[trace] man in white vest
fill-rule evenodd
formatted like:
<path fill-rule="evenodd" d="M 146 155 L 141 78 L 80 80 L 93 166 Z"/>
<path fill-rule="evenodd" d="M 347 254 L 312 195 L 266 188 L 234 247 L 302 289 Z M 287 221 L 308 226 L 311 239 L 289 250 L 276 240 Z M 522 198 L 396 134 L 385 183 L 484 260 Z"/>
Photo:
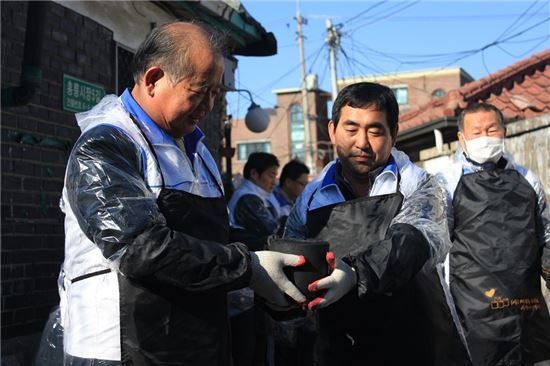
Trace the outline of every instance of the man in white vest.
<path fill-rule="evenodd" d="M 449 212 L 449 227 L 453 243 L 449 255 L 450 288 L 466 337 L 474 365 L 531 365 L 538 362 L 550 360 L 550 316 L 541 292 L 541 274 L 545 279 L 548 287 L 550 279 L 550 215 L 543 187 L 538 177 L 528 169 L 514 162 L 511 155 L 504 152 L 504 140 L 507 134 L 501 110 L 490 104 L 480 103 L 468 107 L 461 113 L 458 123 L 458 136 L 461 146 L 452 164 L 446 167 L 442 174 L 448 190 Z"/>
<path fill-rule="evenodd" d="M 442 263 L 450 244 L 445 225 L 445 196 L 442 188 L 431 175 L 414 165 L 404 153 L 394 148 L 398 132 L 399 105 L 391 89 L 376 83 L 362 82 L 346 86 L 340 91 L 334 103 L 328 129 L 331 141 L 335 146 L 338 157 L 304 188 L 288 218 L 284 236 L 298 239 L 313 238 L 330 242 L 330 251 L 326 258 L 332 271 L 330 275 L 309 285 L 308 290 L 318 295 L 308 303 L 308 308 L 318 312 L 318 332 L 309 335 L 317 338 L 310 360 L 305 357 L 296 365 L 397 365 L 466 366 L 471 364 L 457 328 L 452 305 L 448 303 L 447 289 L 442 280 Z"/>
<path fill-rule="evenodd" d="M 306 299 L 288 280 L 282 271 L 283 266 L 303 264 L 303 258 L 274 252 L 251 252 L 241 243 L 228 244 L 229 224 L 222 183 L 215 162 L 202 141 L 204 135 L 196 125 L 211 109 L 218 93 L 223 72 L 223 46 L 214 32 L 205 25 L 177 22 L 154 29 L 137 51 L 133 67 L 135 86 L 118 97 L 109 95 L 90 111 L 76 115 L 82 132 L 69 157 L 61 206 L 65 213 L 66 242 L 61 291 L 61 321 L 64 328 L 65 363 L 72 365 L 231 365 L 226 297 L 228 291 L 249 286 L 270 303 L 286 306 L 285 293 L 300 303 Z"/>

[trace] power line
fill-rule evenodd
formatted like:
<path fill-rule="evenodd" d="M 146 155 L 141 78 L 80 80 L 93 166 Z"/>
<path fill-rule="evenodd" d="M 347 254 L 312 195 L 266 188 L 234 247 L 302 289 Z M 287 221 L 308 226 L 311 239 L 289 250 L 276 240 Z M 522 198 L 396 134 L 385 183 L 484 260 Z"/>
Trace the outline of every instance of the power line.
<path fill-rule="evenodd" d="M 375 20 L 368 22 L 365 23 L 356 27 L 349 31 L 349 33 L 352 33 L 361 28 L 387 19 L 392 16 L 402 11 L 419 3 L 420 1 L 418 0 L 412 3 L 408 3 L 404 6 L 392 12 L 381 17 L 377 17 Z"/>
<path fill-rule="evenodd" d="M 521 14 L 480 14 L 476 15 L 472 14 L 473 15 L 422 15 L 400 16 L 394 17 L 387 21 L 394 22 L 441 22 L 462 21 L 466 20 L 471 21 L 487 21 L 487 18 L 496 19 L 502 19 L 516 17 Z M 547 4 L 543 4 L 543 6 L 536 11 L 531 13 L 526 14 L 527 19 L 531 19 L 535 17 L 541 17 L 545 14 L 539 14 L 540 10 Z M 374 20 L 376 19 L 373 15 L 368 19 Z"/>
<path fill-rule="evenodd" d="M 473 55 L 495 46 L 502 43 L 506 43 L 509 40 L 517 37 L 527 32 L 528 31 L 533 29 L 549 21 L 550 17 L 548 17 L 542 21 L 535 24 L 500 41 L 496 41 L 496 40 L 474 51 L 472 54 L 463 56 L 458 58 L 445 66 L 449 66 L 449 65 L 457 62 L 465 58 Z"/>
<path fill-rule="evenodd" d="M 326 57 L 326 58 L 322 59 L 325 61 L 325 67 L 321 67 L 322 72 L 323 72 L 319 78 L 319 84 L 322 85 L 326 76 L 326 75 L 329 68 L 328 56 L 329 58 L 328 51 Z"/>
<path fill-rule="evenodd" d="M 269 89 L 278 82 L 295 71 L 300 68 L 300 63 L 298 63 L 288 71 L 276 79 L 257 90 L 258 93 L 262 93 Z M 314 55 L 318 52 L 318 49 L 313 52 L 307 56 L 306 55 L 305 60 L 308 60 Z M 320 48 L 324 48 L 324 44 L 323 43 Z"/>
<path fill-rule="evenodd" d="M 389 0 L 384 0 L 386 1 L 381 1 L 377 3 L 376 3 L 365 10 L 354 16 L 348 19 L 343 21 L 342 23 L 347 23 L 348 25 L 358 18 L 362 16 L 370 11 L 375 8 L 387 2 Z"/>
<path fill-rule="evenodd" d="M 498 43 L 504 43 L 511 39 L 516 38 L 516 37 L 521 35 L 532 29 L 533 29 L 549 21 L 550 19 L 550 17 L 548 17 L 543 20 L 525 29 L 524 30 L 514 34 L 515 35 L 509 36 L 509 37 L 499 41 Z M 492 43 L 496 43 L 498 42 L 494 42 Z M 489 46 L 492 44 L 488 45 Z"/>
<path fill-rule="evenodd" d="M 519 55 L 515 55 L 509 52 L 499 45 L 496 45 L 496 47 L 500 49 L 500 50 L 508 55 L 517 59 L 525 57 L 528 53 L 529 54 L 540 45 L 544 43 L 546 40 L 550 39 L 550 35 L 548 36 L 546 36 L 538 42 L 532 47 L 530 49 Z"/>
<path fill-rule="evenodd" d="M 309 68 L 308 73 L 312 73 L 311 72 L 319 56 L 322 52 L 324 47 L 321 47 L 317 53 Z"/>
<path fill-rule="evenodd" d="M 501 38 L 512 29 L 520 24 L 521 19 L 526 17 L 526 15 L 535 14 L 528 12 L 537 4 L 537 0 L 531 6 L 526 9 L 511 25 L 506 28 L 496 40 L 481 47 L 480 48 L 446 53 L 422 54 L 414 54 L 392 53 L 379 51 L 364 45 L 351 36 L 352 31 L 345 34 L 351 42 L 351 48 L 352 52 L 356 52 L 365 57 L 371 66 L 362 63 L 355 57 L 345 54 L 347 65 L 344 64 L 349 71 L 353 73 L 353 64 L 357 65 L 361 65 L 367 70 L 372 70 L 376 73 L 387 73 L 374 63 L 370 59 L 389 60 L 398 63 L 398 69 L 403 65 L 414 65 L 445 64 L 443 68 L 448 66 L 461 60 L 484 51 L 492 47 L 496 47 L 503 52 L 515 58 L 519 58 L 528 53 L 550 38 L 550 36 L 544 36 L 521 40 L 515 40 L 516 38 L 537 27 L 549 21 L 550 17 L 547 17 L 540 21 L 503 39 Z M 539 41 L 527 51 L 520 55 L 515 55 L 504 49 L 501 45 L 508 43 L 513 44 L 529 43 L 533 41 Z M 298 69 L 300 65 L 298 64 L 254 93 L 257 98 L 262 100 L 271 105 L 271 103 L 259 95 L 290 74 Z M 315 58 L 309 69 L 310 74 L 312 72 L 325 45 L 323 43 L 320 47 L 306 57 L 306 61 L 315 56 Z M 327 67 L 320 67 L 327 64 L 322 63 L 318 65 L 323 71 L 320 81 L 321 85 L 326 75 Z M 411 6 L 417 3 L 417 2 L 399 8 L 392 13 L 386 13 L 386 18 L 397 12 L 402 11 L 407 7 Z M 363 12 L 371 11 L 375 7 L 371 6 Z M 349 20 L 356 20 L 360 17 L 353 17 Z M 543 8 L 537 8 L 537 14 Z M 385 2 L 379 2 L 378 6 Z M 395 6 L 390 9 L 395 9 Z"/>
<path fill-rule="evenodd" d="M 472 56 L 482 51 L 499 44 L 511 42 L 516 43 L 519 42 L 513 42 L 512 39 L 516 38 L 536 27 L 549 21 L 550 17 L 548 17 L 537 23 L 504 39 L 494 41 L 479 48 L 455 52 L 447 53 L 431 54 L 417 55 L 394 53 L 387 53 L 375 50 L 367 46 L 352 38 L 353 42 L 357 43 L 362 46 L 362 50 L 356 50 L 368 58 L 371 57 L 375 58 L 373 54 L 378 56 L 384 59 L 388 59 L 397 62 L 401 65 L 406 64 L 412 64 L 416 65 L 434 63 L 447 63 L 447 66 L 457 62 L 467 57 Z M 519 43 L 526 43 L 531 40 L 524 40 Z M 367 50 L 371 52 L 371 54 L 366 54 Z M 543 41 L 548 38 L 542 37 Z"/>
<path fill-rule="evenodd" d="M 507 32 L 513 28 L 513 26 L 521 20 L 529 10 L 537 4 L 538 0 L 537 0 L 531 4 L 519 17 L 501 33 L 497 38 L 497 40 L 500 40 Z"/>
<path fill-rule="evenodd" d="M 247 90 L 255 97 L 259 100 L 261 100 L 269 105 L 270 105 L 273 103 L 264 98 L 260 95 L 252 91 L 252 89 L 245 85 L 239 80 L 238 82 L 239 84 L 239 89 L 243 89 Z"/>
<path fill-rule="evenodd" d="M 341 48 L 343 56 L 347 58 L 351 66 L 351 62 L 352 62 L 357 65 L 359 65 L 366 69 L 371 69 L 375 71 L 376 73 L 381 74 L 387 74 L 389 73 L 385 71 L 373 64 L 373 66 L 369 66 L 365 64 L 354 58 L 349 57 L 345 51 Z M 432 95 L 431 94 L 431 92 L 430 92 L 425 89 L 420 88 L 409 85 L 408 86 L 409 88 L 417 90 L 424 93 Z M 395 76 L 391 80 L 398 83 L 408 84 L 407 82 Z M 369 61 L 368 57 L 366 61 Z M 376 78 L 376 76 L 373 77 Z"/>
<path fill-rule="evenodd" d="M 515 41 L 508 41 L 505 43 L 512 44 L 518 44 L 525 43 L 542 39 L 545 40 L 549 38 L 550 38 L 550 35 L 543 35 L 545 36 L 541 36 L 533 38 L 521 40 Z"/>

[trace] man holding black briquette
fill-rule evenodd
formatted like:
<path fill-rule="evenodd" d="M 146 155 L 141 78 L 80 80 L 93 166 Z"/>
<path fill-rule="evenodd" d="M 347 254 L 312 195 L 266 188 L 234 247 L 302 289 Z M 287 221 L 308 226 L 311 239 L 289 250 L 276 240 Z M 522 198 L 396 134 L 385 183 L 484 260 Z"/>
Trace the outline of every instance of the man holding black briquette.
<path fill-rule="evenodd" d="M 470 365 L 469 357 L 456 325 L 457 317 L 442 278 L 442 263 L 450 246 L 446 225 L 445 196 L 442 188 L 433 177 L 413 164 L 404 153 L 394 148 L 398 130 L 398 105 L 391 89 L 378 84 L 364 82 L 348 86 L 338 93 L 328 127 L 329 133 L 338 155 L 304 190 L 290 214 L 285 229 L 285 238 L 326 240 L 330 243 L 327 260 L 332 270 L 330 275 L 309 284 L 309 290 L 319 295 L 308 303 L 309 310 L 317 310 L 319 334 L 313 352 L 316 364 L 377 365 L 415 364 L 428 365 Z"/>

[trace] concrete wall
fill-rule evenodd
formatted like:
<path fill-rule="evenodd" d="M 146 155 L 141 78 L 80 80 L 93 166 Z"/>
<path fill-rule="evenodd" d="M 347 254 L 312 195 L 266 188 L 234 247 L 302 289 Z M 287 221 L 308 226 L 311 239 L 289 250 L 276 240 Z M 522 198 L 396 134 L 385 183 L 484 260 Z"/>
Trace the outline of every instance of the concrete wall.
<path fill-rule="evenodd" d="M 505 142 L 506 149 L 512 153 L 515 161 L 525 166 L 530 169 L 538 175 L 544 185 L 547 198 L 550 202 L 550 114 L 544 115 L 512 123 L 507 125 L 507 138 Z"/>

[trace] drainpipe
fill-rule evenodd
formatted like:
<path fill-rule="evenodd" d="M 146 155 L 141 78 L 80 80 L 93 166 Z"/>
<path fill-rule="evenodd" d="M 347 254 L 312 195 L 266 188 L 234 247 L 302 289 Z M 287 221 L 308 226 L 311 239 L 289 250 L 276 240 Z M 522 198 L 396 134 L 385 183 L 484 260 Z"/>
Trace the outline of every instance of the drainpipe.
<path fill-rule="evenodd" d="M 435 142 L 436 148 L 439 154 L 441 154 L 443 151 L 443 136 L 440 130 L 438 129 L 434 129 Z"/>
<path fill-rule="evenodd" d="M 41 63 L 42 45 L 46 12 L 48 3 L 44 1 L 29 1 L 28 3 L 25 42 L 21 73 L 19 86 L 2 88 L 1 101 L 3 107 L 12 107 L 24 105 L 30 102 L 41 82 L 42 76 L 42 72 L 40 68 Z"/>

